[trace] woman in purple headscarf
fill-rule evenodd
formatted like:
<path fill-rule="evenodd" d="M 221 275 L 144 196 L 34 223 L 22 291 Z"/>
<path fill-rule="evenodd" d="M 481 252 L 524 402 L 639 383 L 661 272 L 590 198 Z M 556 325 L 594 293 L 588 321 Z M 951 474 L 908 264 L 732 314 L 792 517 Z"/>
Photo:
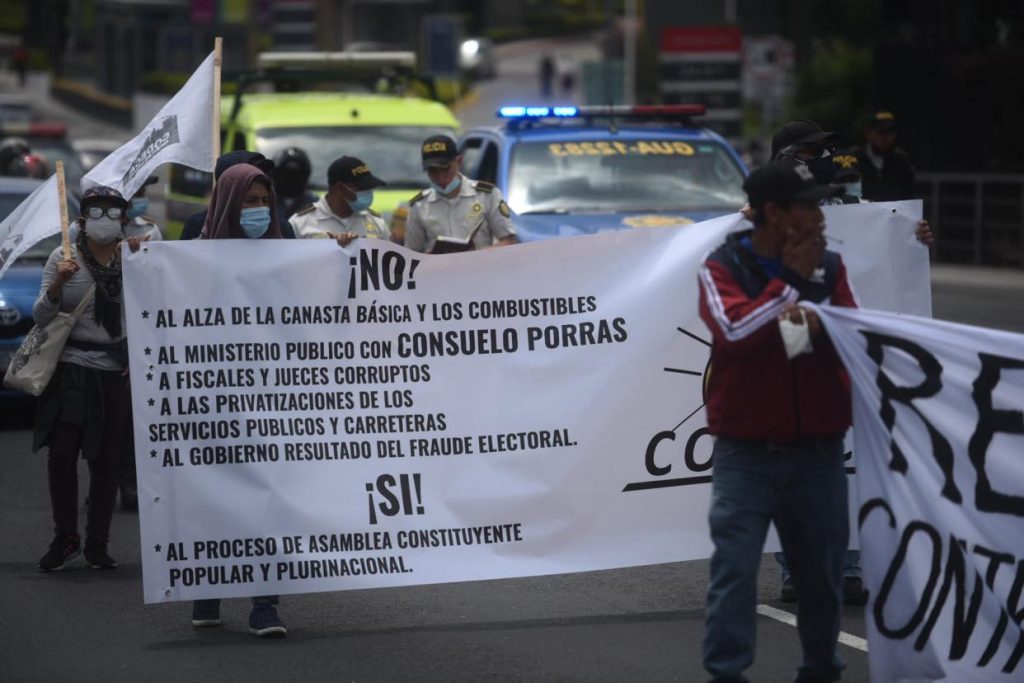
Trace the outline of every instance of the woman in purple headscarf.
<path fill-rule="evenodd" d="M 248 238 L 253 239 L 280 239 L 282 235 L 276 215 L 276 197 L 271 179 L 260 169 L 248 164 L 238 164 L 229 168 L 222 174 L 215 187 L 200 239 Z"/>
<path fill-rule="evenodd" d="M 248 164 L 237 164 L 224 171 L 215 186 L 200 239 L 280 239 L 282 236 L 276 215 L 276 198 L 272 181 L 262 170 Z M 276 611 L 278 596 L 252 597 L 252 609 L 249 620 L 249 632 L 260 637 L 284 637 L 288 631 Z M 219 598 L 193 601 L 192 624 L 196 627 L 218 626 L 222 623 Z"/>

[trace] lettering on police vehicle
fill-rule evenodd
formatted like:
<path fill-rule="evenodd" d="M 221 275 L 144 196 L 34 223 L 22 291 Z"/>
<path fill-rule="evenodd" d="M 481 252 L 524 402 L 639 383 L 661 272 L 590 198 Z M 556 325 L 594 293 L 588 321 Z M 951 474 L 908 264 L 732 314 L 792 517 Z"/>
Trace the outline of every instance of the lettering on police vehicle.
<path fill-rule="evenodd" d="M 695 155 L 695 150 L 690 144 L 678 140 L 644 141 L 627 142 L 602 140 L 596 141 L 553 143 L 548 145 L 549 152 L 554 156 L 601 156 L 624 155 L 673 155 L 690 156 Z"/>

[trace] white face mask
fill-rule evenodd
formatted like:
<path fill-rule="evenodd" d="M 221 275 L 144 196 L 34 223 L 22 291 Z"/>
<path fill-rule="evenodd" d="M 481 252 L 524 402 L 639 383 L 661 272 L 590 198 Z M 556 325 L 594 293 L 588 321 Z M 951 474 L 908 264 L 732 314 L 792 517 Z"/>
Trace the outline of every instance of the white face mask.
<path fill-rule="evenodd" d="M 88 219 L 86 223 L 86 233 L 89 238 L 98 244 L 104 245 L 112 243 L 123 235 L 120 221 L 104 216 L 97 219 Z"/>

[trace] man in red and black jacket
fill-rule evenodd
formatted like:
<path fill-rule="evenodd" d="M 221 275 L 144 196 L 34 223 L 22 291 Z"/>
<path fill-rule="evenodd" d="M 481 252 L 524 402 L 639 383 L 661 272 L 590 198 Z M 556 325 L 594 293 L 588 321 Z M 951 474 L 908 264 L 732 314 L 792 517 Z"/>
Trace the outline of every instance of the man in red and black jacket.
<path fill-rule="evenodd" d="M 709 522 L 715 550 L 712 558 L 704 646 L 704 665 L 716 680 L 741 682 L 754 657 L 758 568 L 769 523 L 774 521 L 799 594 L 798 625 L 804 656 L 796 681 L 838 681 L 843 665 L 837 654 L 843 561 L 849 534 L 843 440 L 851 415 L 849 380 L 815 313 L 798 305 L 802 301 L 856 307 L 840 255 L 825 250 L 824 218 L 818 202 L 840 190 L 816 183 L 806 165 L 777 160 L 753 172 L 744 184 L 753 214 L 754 230 L 733 235 L 707 258 L 700 274 L 700 313 L 713 335 L 707 406 L 709 429 L 715 435 L 713 489 Z"/>

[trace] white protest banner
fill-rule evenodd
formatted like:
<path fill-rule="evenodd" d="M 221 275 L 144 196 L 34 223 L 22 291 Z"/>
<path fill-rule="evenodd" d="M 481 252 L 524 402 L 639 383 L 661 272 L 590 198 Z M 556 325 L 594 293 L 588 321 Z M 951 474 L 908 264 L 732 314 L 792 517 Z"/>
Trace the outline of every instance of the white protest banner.
<path fill-rule="evenodd" d="M 28 249 L 42 239 L 61 232 L 61 215 L 57 176 L 53 175 L 35 190 L 0 223 L 0 279 L 4 275 L 12 263 Z"/>
<path fill-rule="evenodd" d="M 113 152 L 85 175 L 82 181 L 83 189 L 100 184 L 116 189 L 126 198 L 130 198 L 160 164 L 174 162 L 207 172 L 214 169 L 213 126 L 215 66 L 215 53 L 211 53 L 196 70 L 182 88 L 138 135 Z"/>
<path fill-rule="evenodd" d="M 857 461 L 856 490 L 865 582 L 870 590 L 867 617 L 872 679 L 879 681 L 1020 681 L 1024 675 L 1024 545 L 1024 335 L 886 313 L 823 307 L 819 309 L 831 338 L 849 372 L 854 389 L 854 439 Z"/>
<path fill-rule="evenodd" d="M 697 272 L 704 256 L 744 221 L 732 216 L 676 229 L 619 232 L 448 256 L 423 256 L 383 242 L 363 239 L 344 251 L 331 242 L 238 240 L 152 244 L 124 258 L 136 438 L 146 602 L 333 590 L 561 573 L 708 557 L 711 547 L 706 526 L 712 448 L 701 410 L 710 336 L 697 315 Z M 921 246 L 907 240 L 886 255 L 911 262 L 928 256 Z M 840 207 L 831 215 L 856 227 L 870 207 Z M 913 219 L 889 227 L 912 235 Z"/>
<path fill-rule="evenodd" d="M 823 207 L 827 226 L 828 248 L 841 254 L 861 307 L 931 317 L 931 295 L 928 250 L 918 242 L 914 232 L 922 215 L 922 203 L 919 199 L 906 201 Z"/>

